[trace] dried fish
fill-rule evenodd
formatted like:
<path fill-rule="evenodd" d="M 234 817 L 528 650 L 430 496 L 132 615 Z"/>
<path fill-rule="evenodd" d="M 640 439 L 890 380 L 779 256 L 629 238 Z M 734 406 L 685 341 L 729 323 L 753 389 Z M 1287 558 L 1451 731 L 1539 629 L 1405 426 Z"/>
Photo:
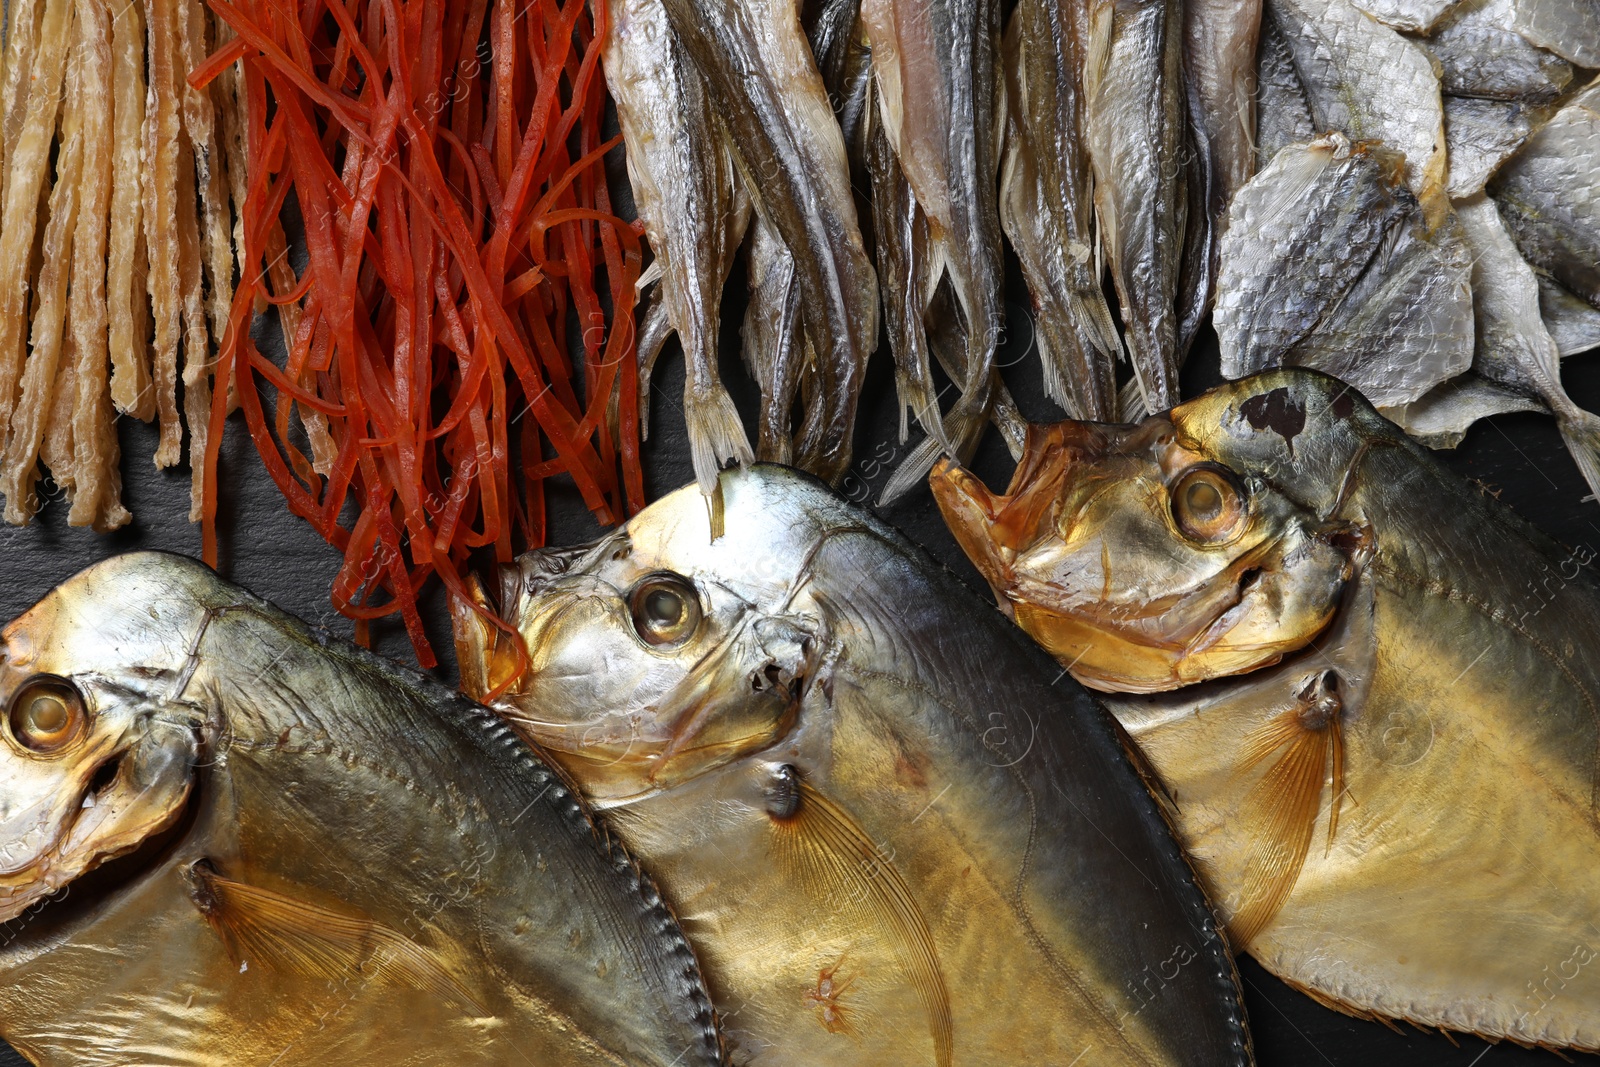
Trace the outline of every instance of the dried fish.
<path fill-rule="evenodd" d="M 150 0 L 148 7 L 149 60 L 147 102 L 143 135 L 143 221 L 150 266 L 147 282 L 154 323 L 153 381 L 160 436 L 154 459 L 157 468 L 171 467 L 182 461 L 182 430 L 178 402 L 179 358 L 182 332 L 183 286 L 178 221 L 181 117 L 179 111 L 182 58 L 177 40 L 178 0 Z"/>
<path fill-rule="evenodd" d="M 604 68 L 627 147 L 627 165 L 637 207 L 661 272 L 658 288 L 665 315 L 680 339 L 687 367 L 683 404 L 697 480 L 708 494 L 714 488 L 716 471 L 726 462 L 748 463 L 753 457 L 745 431 L 717 370 L 720 294 L 749 216 L 735 197 L 735 175 L 704 80 L 684 54 L 661 0 L 609 0 L 608 28 L 603 46 Z M 641 389 L 648 389 L 648 373 L 641 375 Z"/>
<path fill-rule="evenodd" d="M 1193 0 L 1184 5 L 1185 57 L 1187 84 L 1199 103 L 1196 109 L 1205 135 L 1217 188 L 1217 202 L 1224 209 L 1257 168 L 1255 154 L 1258 39 L 1263 19 L 1262 0 Z"/>
<path fill-rule="evenodd" d="M 139 242 L 143 232 L 142 161 L 142 135 L 146 97 L 144 61 L 145 19 L 141 2 L 122 5 L 112 20 L 113 74 L 112 102 L 114 148 L 112 162 L 112 193 L 106 271 L 108 346 L 112 363 L 111 392 L 117 410 L 148 422 L 156 409 L 149 348 L 143 326 L 144 310 L 148 295 L 135 263 L 145 259 Z"/>
<path fill-rule="evenodd" d="M 1421 44 L 1440 63 L 1442 91 L 1447 94 L 1515 101 L 1547 101 L 1555 98 L 1572 80 L 1572 68 L 1565 60 L 1532 44 L 1513 27 L 1517 0 L 1462 0 Z"/>
<path fill-rule="evenodd" d="M 1600 310 L 1571 293 L 1548 276 L 1540 274 L 1538 278 L 1541 314 L 1546 327 L 1554 340 L 1562 357 L 1587 351 L 1600 346 Z"/>
<path fill-rule="evenodd" d="M 1530 263 L 1552 275 L 1558 282 L 1592 304 L 1600 308 L 1600 182 L 1594 178 L 1600 171 L 1600 82 L 1591 83 L 1531 136 L 1517 155 L 1503 166 L 1488 186 L 1519 248 Z"/>
<path fill-rule="evenodd" d="M 801 442 L 797 463 L 828 480 L 843 477 L 851 460 L 856 407 L 866 361 L 877 341 L 877 280 L 864 247 L 856 215 L 845 146 L 794 3 L 781 0 L 666 0 L 664 5 L 673 31 L 706 83 L 709 101 L 727 130 L 726 139 L 755 208 L 777 232 L 794 257 L 804 329 L 816 358 L 820 433 Z"/>
<path fill-rule="evenodd" d="M 1090 0 L 1088 17 L 1090 32 L 1083 82 L 1087 103 L 1086 133 L 1094 175 L 1099 233 L 1121 305 L 1128 355 L 1146 407 L 1166 408 L 1178 400 L 1179 324 L 1175 306 L 1179 293 L 1188 202 L 1183 159 L 1188 115 L 1183 80 L 1183 5 L 1176 0 Z"/>
<path fill-rule="evenodd" d="M 1318 132 L 1304 87 L 1294 66 L 1293 55 L 1269 8 L 1263 15 L 1258 51 L 1256 80 L 1258 93 L 1256 137 L 1257 169 L 1264 168 L 1283 147 L 1292 144 L 1304 144 L 1315 139 Z"/>
<path fill-rule="evenodd" d="M 1581 67 L 1592 69 L 1600 66 L 1600 6 L 1592 0 L 1514 0 L 1514 28 L 1535 45 L 1547 49 Z"/>
<path fill-rule="evenodd" d="M 1354 7 L 1387 26 L 1409 32 L 1427 32 L 1461 0 L 1351 0 Z"/>
<path fill-rule="evenodd" d="M 1095 228 L 1092 171 L 1084 138 L 1085 104 L 1080 83 L 1087 33 L 1082 6 L 1049 0 L 1021 0 L 1014 12 L 1004 43 L 1008 114 L 999 203 L 1001 221 L 1018 256 L 1032 296 L 1046 394 L 1077 418 L 1105 420 L 1114 415 L 1115 360 L 1121 348 L 1101 284 L 1101 264 Z"/>
<path fill-rule="evenodd" d="M 1497 100 L 1447 96 L 1443 98 L 1449 162 L 1448 192 L 1453 200 L 1467 198 L 1481 191 L 1494 172 L 1515 153 L 1538 126 L 1548 119 L 1551 111 L 1545 106 Z"/>

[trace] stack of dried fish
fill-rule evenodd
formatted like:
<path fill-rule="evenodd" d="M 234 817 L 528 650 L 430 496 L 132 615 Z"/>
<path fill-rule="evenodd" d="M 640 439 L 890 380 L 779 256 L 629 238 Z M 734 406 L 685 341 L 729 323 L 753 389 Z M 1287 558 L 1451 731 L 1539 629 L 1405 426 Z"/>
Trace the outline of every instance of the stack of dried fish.
<path fill-rule="evenodd" d="M 160 421 L 156 466 L 171 467 L 183 461 L 183 420 L 189 421 L 194 517 L 198 512 L 211 392 L 211 342 L 225 327 L 235 272 L 230 204 L 243 201 L 245 180 L 237 117 L 241 89 L 232 71 L 201 92 L 184 81 L 227 31 L 213 25 L 199 0 L 147 0 L 116 6 L 104 0 L 15 0 L 8 6 L 0 107 L 0 425 L 5 439 L 0 471 L 6 521 L 25 524 L 40 509 L 39 460 L 71 504 L 69 523 L 104 530 L 125 525 L 114 420 L 118 412 Z"/>
<path fill-rule="evenodd" d="M 1553 0 L 1268 0 L 1259 50 L 1258 173 L 1230 204 L 1221 249 L 1216 316 L 1224 373 L 1233 378 L 1279 364 L 1314 366 L 1352 383 L 1394 420 L 1431 445 L 1451 448 L 1479 417 L 1512 410 L 1550 411 L 1590 487 L 1600 494 L 1600 419 L 1576 407 L 1560 385 L 1559 358 L 1600 342 L 1600 138 L 1596 90 L 1575 68 L 1600 66 L 1600 10 Z"/>

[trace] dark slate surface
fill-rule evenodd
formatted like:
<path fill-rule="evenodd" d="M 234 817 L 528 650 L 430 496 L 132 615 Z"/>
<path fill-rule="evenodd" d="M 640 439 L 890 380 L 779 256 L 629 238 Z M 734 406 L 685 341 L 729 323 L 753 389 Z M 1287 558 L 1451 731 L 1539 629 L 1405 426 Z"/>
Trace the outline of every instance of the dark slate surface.
<path fill-rule="evenodd" d="M 52 501 L 33 526 L 0 530 L 0 619 L 13 618 L 63 579 L 98 559 L 132 549 L 155 548 L 199 555 L 199 528 L 188 525 L 188 470 L 157 472 L 149 465 L 155 438 L 150 427 L 124 420 L 121 425 L 127 503 L 136 516 L 133 525 L 108 537 L 66 527 L 64 502 Z M 1551 1053 L 1429 1033 L 1356 1020 L 1316 1005 L 1245 959 L 1241 966 L 1260 1065 L 1351 1067 L 1548 1067 L 1557 1062 Z M 340 557 L 282 505 L 236 417 L 225 445 L 222 572 L 301 617 L 349 635 L 352 626 L 330 608 L 327 594 Z M 1444 458 L 1465 477 L 1477 479 L 1512 507 L 1567 545 L 1600 549 L 1600 513 L 1548 418 L 1517 414 L 1475 426 L 1462 448 Z M 909 450 L 894 439 L 898 422 L 886 349 L 874 360 L 862 406 L 857 462 L 841 489 L 858 502 L 874 501 L 893 464 Z M 646 447 L 651 497 L 692 480 L 680 405 L 682 368 L 673 345 L 663 357 L 651 404 L 652 439 Z M 1013 269 L 1009 308 L 1010 330 L 1002 353 L 1006 377 L 1026 415 L 1038 420 L 1059 417 L 1040 390 L 1025 295 Z M 926 489 L 880 513 L 979 590 L 986 588 L 944 527 Z M 724 316 L 724 372 L 751 424 L 756 396 L 737 360 L 740 275 L 737 270 Z M 557 488 L 550 501 L 552 543 L 576 543 L 598 532 L 575 493 Z M 1579 404 L 1600 410 L 1600 362 L 1593 355 L 1566 360 L 1566 383 Z M 1004 487 L 1012 465 L 997 435 L 990 433 L 973 465 L 992 487 Z M 1215 339 L 1203 336 L 1186 373 L 1187 396 L 1215 381 Z M 378 650 L 410 664 L 414 659 L 398 623 L 375 628 Z M 426 607 L 430 635 L 442 657 L 451 655 L 448 627 L 437 591 Z M 0 1044 L 0 1067 L 17 1067 L 24 1061 Z"/>

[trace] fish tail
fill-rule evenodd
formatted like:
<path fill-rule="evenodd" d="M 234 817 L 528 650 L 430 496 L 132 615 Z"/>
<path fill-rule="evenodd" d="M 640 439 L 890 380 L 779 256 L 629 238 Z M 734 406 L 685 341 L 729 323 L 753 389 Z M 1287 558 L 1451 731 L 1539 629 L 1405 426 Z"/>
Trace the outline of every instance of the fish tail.
<path fill-rule="evenodd" d="M 1559 427 L 1564 443 L 1590 488 L 1591 498 L 1600 501 L 1600 416 L 1577 408 L 1571 415 L 1560 418 Z"/>
<path fill-rule="evenodd" d="M 709 495 L 717 488 L 719 471 L 727 464 L 736 463 L 742 467 L 753 461 L 754 456 L 738 412 L 731 398 L 719 382 L 706 387 L 685 390 L 684 407 L 696 479 L 703 493 Z"/>

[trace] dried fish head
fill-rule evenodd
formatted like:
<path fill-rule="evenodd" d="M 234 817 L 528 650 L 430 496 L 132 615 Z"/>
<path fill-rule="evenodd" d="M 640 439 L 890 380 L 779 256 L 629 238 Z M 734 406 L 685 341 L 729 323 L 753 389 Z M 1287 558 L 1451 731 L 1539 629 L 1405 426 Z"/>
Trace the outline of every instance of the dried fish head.
<path fill-rule="evenodd" d="M 1313 507 L 1285 487 L 1282 467 L 1250 451 L 1259 428 L 1273 429 L 1290 443 L 1304 430 L 1309 404 L 1327 405 L 1344 387 L 1322 375 L 1259 375 L 1236 391 L 1217 391 L 1129 427 L 1068 421 L 1034 429 L 1006 495 L 994 495 L 969 473 L 946 463 L 933 476 L 934 493 L 949 526 L 1019 624 L 1089 686 L 1112 692 L 1158 692 L 1267 666 L 1314 640 L 1328 625 L 1366 540 L 1363 530 Z M 1338 456 L 1295 457 L 1336 474 Z"/>

